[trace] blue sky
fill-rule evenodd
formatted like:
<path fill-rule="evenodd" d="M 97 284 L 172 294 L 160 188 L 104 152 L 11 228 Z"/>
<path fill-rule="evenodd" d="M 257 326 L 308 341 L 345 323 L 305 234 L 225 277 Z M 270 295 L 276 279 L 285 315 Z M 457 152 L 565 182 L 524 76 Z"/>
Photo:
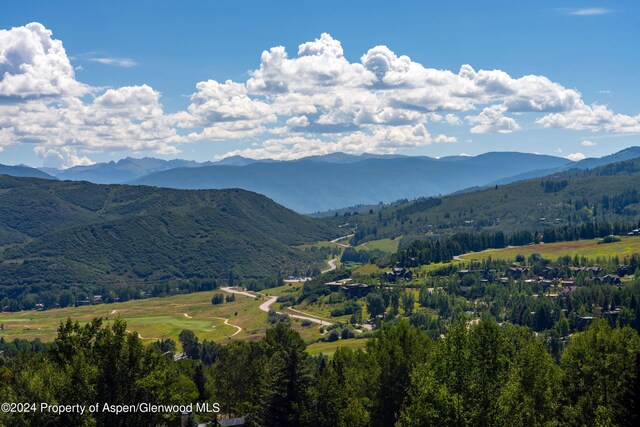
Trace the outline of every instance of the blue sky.
<path fill-rule="evenodd" d="M 4 34 L 5 66 L 0 59 L 0 69 L 16 75 L 0 78 L 0 163 L 63 166 L 144 155 L 205 161 L 231 153 L 257 157 L 291 158 L 337 150 L 387 152 L 436 156 L 514 150 L 568 156 L 601 156 L 640 142 L 640 85 L 636 83 L 640 60 L 640 8 L 635 1 L 438 2 L 404 1 L 387 2 L 350 0 L 317 2 L 301 1 L 167 1 L 53 2 L 28 0 L 4 5 L 0 20 Z M 50 39 L 63 43 L 65 53 L 47 53 L 47 66 L 19 77 L 20 62 L 30 58 L 29 49 L 40 52 L 31 35 L 51 30 Z M 392 59 L 404 74 L 374 75 L 372 66 L 383 57 Z M 262 53 L 275 46 L 284 46 L 290 64 L 277 69 L 277 54 L 265 63 Z M 495 73 L 482 76 L 473 75 L 473 88 L 461 76 L 462 65 Z M 305 43 L 316 58 L 300 61 L 299 45 Z M 23 32 L 10 30 L 32 22 L 43 25 Z M 269 86 L 275 82 L 287 85 L 286 90 Z M 526 75 L 540 76 L 538 80 L 521 80 Z M 263 64 L 271 71 L 255 74 Z M 378 45 L 387 50 L 369 51 Z M 397 60 L 405 54 L 411 61 Z M 363 62 L 366 53 L 373 62 Z M 451 72 L 435 74 L 428 70 Z"/>

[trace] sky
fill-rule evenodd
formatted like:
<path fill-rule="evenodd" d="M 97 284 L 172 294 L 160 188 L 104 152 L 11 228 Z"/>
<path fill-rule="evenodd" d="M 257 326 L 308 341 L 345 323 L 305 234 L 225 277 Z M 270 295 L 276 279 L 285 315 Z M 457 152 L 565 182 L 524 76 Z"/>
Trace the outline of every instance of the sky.
<path fill-rule="evenodd" d="M 636 1 L 448 1 L 444 2 L 351 0 L 293 1 L 202 0 L 198 1 L 36 1 L 4 2 L 0 16 L 0 163 L 64 168 L 123 158 L 148 156 L 206 161 L 236 154 L 254 158 L 290 159 L 339 151 L 356 154 L 364 152 L 431 156 L 474 155 L 491 151 L 517 151 L 556 155 L 576 160 L 609 154 L 640 143 L 640 85 L 636 84 L 640 61 L 640 4 Z"/>

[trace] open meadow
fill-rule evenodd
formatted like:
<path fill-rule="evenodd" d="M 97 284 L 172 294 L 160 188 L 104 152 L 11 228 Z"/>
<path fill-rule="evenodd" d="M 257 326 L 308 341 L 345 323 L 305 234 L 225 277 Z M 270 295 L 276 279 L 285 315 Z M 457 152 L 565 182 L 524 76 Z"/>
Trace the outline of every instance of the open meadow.
<path fill-rule="evenodd" d="M 69 317 L 82 323 L 87 322 L 96 317 L 102 317 L 112 319 L 119 316 L 127 322 L 128 329 L 137 332 L 146 341 L 171 338 L 177 342 L 179 333 L 184 329 L 192 330 L 201 340 L 225 341 L 230 339 L 239 340 L 247 340 L 258 339 L 263 336 L 267 326 L 267 313 L 260 310 L 259 305 L 265 300 L 236 295 L 236 301 L 215 305 L 211 304 L 212 295 L 222 291 L 213 291 L 179 295 L 163 298 L 151 298 L 118 303 L 65 308 L 42 311 L 29 311 L 0 313 L 0 323 L 4 328 L 0 335 L 6 339 L 20 338 L 27 339 L 38 338 L 43 341 L 50 341 L 56 337 L 58 325 Z M 310 341 L 320 336 L 317 326 L 302 327 L 299 321 L 292 319 L 292 326 L 297 329 L 305 340 Z"/>
<path fill-rule="evenodd" d="M 617 256 L 621 258 L 625 256 L 640 252 L 640 236 L 625 236 L 618 242 L 603 244 L 597 244 L 602 239 L 594 239 L 531 245 L 512 247 L 501 249 L 493 249 L 461 255 L 457 259 L 465 261 L 478 260 L 478 261 L 490 258 L 497 260 L 514 260 L 517 255 L 522 255 L 527 257 L 534 253 L 538 253 L 545 258 L 555 260 L 560 257 L 568 256 L 572 257 L 576 256 L 589 258 L 594 260 L 598 258 L 607 258 Z"/>

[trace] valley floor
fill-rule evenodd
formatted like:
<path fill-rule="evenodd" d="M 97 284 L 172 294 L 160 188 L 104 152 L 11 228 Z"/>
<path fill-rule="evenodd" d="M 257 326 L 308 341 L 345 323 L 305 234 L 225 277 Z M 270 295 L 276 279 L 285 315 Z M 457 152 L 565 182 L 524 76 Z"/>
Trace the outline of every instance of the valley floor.
<path fill-rule="evenodd" d="M 337 347 L 344 346 L 355 348 L 363 347 L 366 340 L 348 340 L 330 343 L 314 343 L 322 335 L 319 329 L 320 325 L 328 326 L 329 322 L 316 315 L 284 309 L 280 310 L 275 303 L 274 296 L 280 296 L 299 289 L 294 285 L 287 285 L 280 287 L 266 290 L 264 295 L 225 288 L 213 291 L 179 295 L 162 298 L 152 298 L 109 304 L 105 304 L 38 311 L 6 312 L 0 314 L 1 336 L 8 340 L 16 338 L 25 339 L 39 339 L 45 342 L 51 341 L 56 337 L 58 326 L 68 318 L 85 324 L 97 316 L 112 319 L 118 316 L 126 321 L 128 330 L 137 332 L 146 343 L 158 340 L 171 339 L 177 342 L 179 333 L 185 329 L 193 331 L 200 340 L 211 340 L 224 343 L 233 340 L 257 340 L 263 337 L 268 326 L 267 315 L 270 308 L 284 312 L 290 316 L 292 328 L 298 332 L 306 342 L 311 343 L 310 352 L 332 354 Z M 222 293 L 227 294 L 234 290 L 235 301 L 214 305 L 210 302 L 214 293 Z M 312 325 L 302 326 L 304 319 L 310 320 Z"/>

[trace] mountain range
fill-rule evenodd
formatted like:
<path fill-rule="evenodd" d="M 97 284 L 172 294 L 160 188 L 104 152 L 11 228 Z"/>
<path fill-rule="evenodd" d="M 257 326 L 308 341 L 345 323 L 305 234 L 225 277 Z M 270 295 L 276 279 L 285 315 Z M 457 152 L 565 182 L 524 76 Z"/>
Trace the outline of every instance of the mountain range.
<path fill-rule="evenodd" d="M 422 156 L 362 154 L 357 156 L 343 153 L 334 153 L 289 161 L 281 161 L 270 159 L 256 160 L 238 156 L 231 156 L 216 162 L 201 163 L 185 160 L 165 160 L 146 157 L 141 159 L 129 158 L 86 166 L 78 166 L 63 170 L 48 168 L 35 169 L 22 166 L 0 166 L 0 174 L 111 184 L 126 183 L 182 189 L 212 189 L 239 188 L 260 193 L 289 208 L 301 213 L 323 212 L 351 206 L 385 203 L 403 199 L 443 195 L 543 176 L 575 168 L 586 169 L 609 163 L 640 157 L 640 147 L 632 147 L 602 158 L 590 158 L 575 162 L 560 157 L 512 152 L 492 152 L 474 156 L 451 156 L 438 159 Z"/>
<path fill-rule="evenodd" d="M 538 169 L 558 168 L 569 164 L 567 159 L 550 156 L 518 153 L 491 153 L 450 161 L 443 159 L 398 156 L 386 157 L 351 156 L 339 153 L 328 156 L 281 162 L 255 162 L 241 167 L 218 165 L 187 169 L 179 168 L 153 173 L 133 181 L 137 184 L 185 189 L 204 188 L 241 188 L 261 193 L 281 204 L 301 213 L 308 213 L 355 205 L 394 201 L 399 199 L 451 193 L 477 184 L 487 184 L 496 180 Z"/>

